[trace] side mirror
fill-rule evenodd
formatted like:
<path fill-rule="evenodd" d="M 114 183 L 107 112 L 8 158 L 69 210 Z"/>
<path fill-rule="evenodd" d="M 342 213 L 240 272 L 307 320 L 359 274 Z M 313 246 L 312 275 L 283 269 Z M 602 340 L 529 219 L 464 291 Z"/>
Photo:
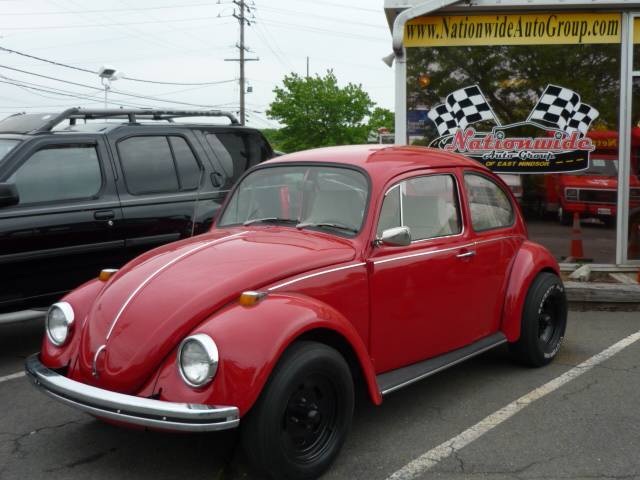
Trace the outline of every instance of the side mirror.
<path fill-rule="evenodd" d="M 19 194 L 15 185 L 11 183 L 0 183 L 0 207 L 10 206 L 15 205 L 19 203 Z"/>
<path fill-rule="evenodd" d="M 380 245 L 395 246 L 406 246 L 410 245 L 412 240 L 410 231 L 409 227 L 403 226 L 399 227 L 396 227 L 384 230 L 379 238 L 376 243 Z"/>

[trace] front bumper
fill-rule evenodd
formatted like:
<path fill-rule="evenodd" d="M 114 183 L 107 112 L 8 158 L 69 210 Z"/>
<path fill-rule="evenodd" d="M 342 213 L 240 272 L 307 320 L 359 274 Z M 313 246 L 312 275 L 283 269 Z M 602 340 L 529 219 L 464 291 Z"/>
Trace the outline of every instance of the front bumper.
<path fill-rule="evenodd" d="M 237 427 L 239 423 L 239 409 L 233 406 L 216 406 L 168 402 L 118 393 L 84 384 L 70 379 L 59 374 L 43 365 L 38 358 L 38 353 L 27 358 L 25 368 L 27 375 L 38 388 L 55 399 L 96 416 L 129 424 L 174 431 L 198 432 L 223 430 Z"/>

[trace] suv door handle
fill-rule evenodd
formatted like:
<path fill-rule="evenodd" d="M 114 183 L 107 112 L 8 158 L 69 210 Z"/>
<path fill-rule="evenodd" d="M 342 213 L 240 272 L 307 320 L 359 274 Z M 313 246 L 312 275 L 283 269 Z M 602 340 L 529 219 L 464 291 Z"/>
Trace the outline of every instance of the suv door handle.
<path fill-rule="evenodd" d="M 476 251 L 472 250 L 471 250 L 456 255 L 457 258 L 462 259 L 472 257 L 476 255 Z"/>
<path fill-rule="evenodd" d="M 94 218 L 97 220 L 109 220 L 114 219 L 115 215 L 115 214 L 113 210 L 99 210 L 95 212 L 94 213 Z"/>

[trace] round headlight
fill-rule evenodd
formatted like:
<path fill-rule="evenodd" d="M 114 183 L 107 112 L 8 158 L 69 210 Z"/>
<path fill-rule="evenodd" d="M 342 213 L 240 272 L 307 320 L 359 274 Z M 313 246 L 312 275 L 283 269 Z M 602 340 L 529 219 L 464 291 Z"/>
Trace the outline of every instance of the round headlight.
<path fill-rule="evenodd" d="M 181 376 L 187 385 L 194 387 L 201 387 L 211 382 L 216 373 L 218 365 L 218 350 L 216 344 L 208 335 L 202 334 L 198 334 L 185 338 L 180 345 L 178 353 L 178 368 Z"/>
<path fill-rule="evenodd" d="M 70 328 L 74 321 L 74 311 L 70 304 L 63 302 L 55 303 L 49 308 L 46 319 L 46 331 L 48 339 L 56 346 L 61 346 L 65 343 L 69 336 Z"/>

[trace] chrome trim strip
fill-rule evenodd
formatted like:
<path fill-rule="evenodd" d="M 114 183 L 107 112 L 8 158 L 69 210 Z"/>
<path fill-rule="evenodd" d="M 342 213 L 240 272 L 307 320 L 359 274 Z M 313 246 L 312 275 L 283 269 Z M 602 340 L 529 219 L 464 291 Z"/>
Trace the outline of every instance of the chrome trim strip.
<path fill-rule="evenodd" d="M 459 250 L 463 248 L 471 248 L 475 246 L 475 242 L 471 243 L 454 247 L 451 247 L 444 249 L 433 250 L 425 252 L 420 252 L 407 255 L 379 260 L 372 262 L 376 265 L 416 257 L 434 255 L 439 253 L 443 253 L 456 250 Z"/>
<path fill-rule="evenodd" d="M 35 385 L 46 394 L 57 400 L 96 416 L 118 420 L 126 423 L 170 430 L 198 432 L 199 431 L 212 431 L 233 428 L 239 426 L 239 409 L 234 406 L 216 406 L 169 402 L 117 393 L 87 385 L 67 378 L 49 369 L 43 365 L 36 354 L 26 358 L 25 369 L 27 375 Z"/>
<path fill-rule="evenodd" d="M 458 246 L 424 252 L 420 252 L 402 256 L 373 261 L 374 265 L 415 257 L 432 255 L 465 248 L 472 248 L 478 245 L 513 238 L 519 238 L 521 235 L 507 235 L 509 236 L 504 236 L 487 239 L 479 240 L 466 244 Z"/>
<path fill-rule="evenodd" d="M 106 349 L 106 345 L 101 345 L 96 351 L 93 359 L 92 368 L 92 374 L 94 377 L 98 377 L 99 371 L 98 373 L 97 367 L 97 363 L 99 355 Z"/>
<path fill-rule="evenodd" d="M 247 231 L 243 231 L 238 233 L 234 234 L 201 244 L 176 257 L 155 271 L 150 275 L 132 292 L 116 315 L 112 324 L 106 336 L 107 341 L 110 337 L 114 328 L 124 311 L 129 304 L 146 285 L 163 271 L 180 260 L 198 251 L 221 242 L 228 239 L 247 233 Z"/>
<path fill-rule="evenodd" d="M 420 375 L 400 384 L 394 386 L 380 392 L 383 396 L 405 387 L 437 373 L 467 360 L 494 348 L 507 342 L 506 338 L 501 340 L 488 346 L 456 360 L 441 367 Z"/>
<path fill-rule="evenodd" d="M 360 263 L 339 267 L 307 275 L 291 280 L 282 283 L 267 289 L 268 291 L 272 291 L 289 285 L 300 281 L 319 276 L 325 274 L 357 267 L 362 266 L 367 264 L 364 262 L 360 262 Z"/>

